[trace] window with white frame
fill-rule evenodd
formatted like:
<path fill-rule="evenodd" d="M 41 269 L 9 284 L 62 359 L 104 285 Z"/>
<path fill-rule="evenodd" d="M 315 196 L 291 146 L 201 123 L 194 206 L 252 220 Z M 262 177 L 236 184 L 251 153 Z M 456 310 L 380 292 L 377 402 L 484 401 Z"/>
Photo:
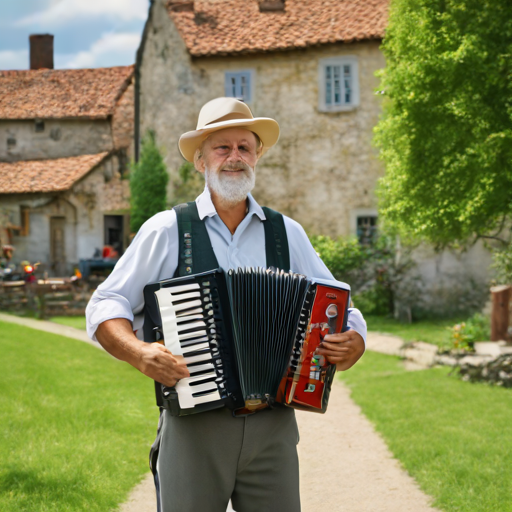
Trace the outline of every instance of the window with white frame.
<path fill-rule="evenodd" d="M 250 70 L 242 70 L 244 71 L 228 72 L 225 73 L 225 96 L 230 97 L 234 97 L 248 103 L 252 101 L 252 84 L 253 72 Z"/>
<path fill-rule="evenodd" d="M 319 63 L 319 110 L 324 111 L 337 111 L 350 110 L 359 105 L 359 91 L 358 62 L 356 57 L 347 56 L 334 58 L 322 59 Z"/>

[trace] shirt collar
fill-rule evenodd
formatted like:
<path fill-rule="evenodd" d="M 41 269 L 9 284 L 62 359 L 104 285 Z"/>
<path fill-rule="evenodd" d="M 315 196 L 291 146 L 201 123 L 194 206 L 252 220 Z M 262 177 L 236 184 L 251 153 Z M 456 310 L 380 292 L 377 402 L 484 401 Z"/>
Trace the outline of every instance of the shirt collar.
<path fill-rule="evenodd" d="M 209 190 L 206 185 L 203 193 L 196 198 L 196 201 L 199 217 L 202 221 L 205 217 L 212 217 L 218 214 L 217 213 L 214 204 L 213 204 Z M 267 220 L 263 211 L 263 210 L 250 193 L 248 195 L 248 215 L 257 215 L 261 221 Z"/>

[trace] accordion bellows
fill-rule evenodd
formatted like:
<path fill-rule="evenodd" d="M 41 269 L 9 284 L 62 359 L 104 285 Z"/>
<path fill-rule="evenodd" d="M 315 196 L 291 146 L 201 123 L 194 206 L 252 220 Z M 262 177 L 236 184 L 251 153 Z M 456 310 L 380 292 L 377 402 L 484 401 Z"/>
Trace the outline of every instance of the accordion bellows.
<path fill-rule="evenodd" d="M 280 403 L 293 407 L 320 412 L 325 412 L 335 368 L 322 358 L 313 354 L 326 333 L 341 332 L 346 326 L 350 289 L 348 285 L 335 281 L 313 280 L 297 273 L 258 268 L 228 270 L 227 276 L 221 269 L 200 274 L 171 279 L 147 285 L 144 290 L 145 305 L 144 341 L 162 341 L 174 355 L 183 357 L 191 376 L 179 381 L 175 388 L 163 388 L 163 397 L 173 415 L 186 415 L 225 406 L 235 410 L 250 411 Z"/>

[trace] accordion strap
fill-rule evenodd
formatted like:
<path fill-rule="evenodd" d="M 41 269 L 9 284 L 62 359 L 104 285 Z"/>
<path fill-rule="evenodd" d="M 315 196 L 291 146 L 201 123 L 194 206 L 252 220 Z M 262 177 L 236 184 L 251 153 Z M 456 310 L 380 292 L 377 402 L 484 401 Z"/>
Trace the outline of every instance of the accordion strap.
<path fill-rule="evenodd" d="M 175 277 L 199 273 L 215 269 L 219 267 L 205 224 L 199 217 L 196 202 L 192 202 L 181 204 L 174 207 L 177 215 L 179 238 L 179 262 Z M 282 214 L 266 207 L 262 207 L 267 220 L 263 221 L 265 235 L 266 259 L 266 266 L 278 268 L 286 271 L 290 271 L 290 259 L 287 235 Z"/>
<path fill-rule="evenodd" d="M 290 269 L 290 256 L 287 235 L 284 223 L 283 215 L 267 207 L 262 207 L 266 217 L 264 223 L 265 235 L 266 257 L 267 267 L 274 267 L 288 272 Z"/>

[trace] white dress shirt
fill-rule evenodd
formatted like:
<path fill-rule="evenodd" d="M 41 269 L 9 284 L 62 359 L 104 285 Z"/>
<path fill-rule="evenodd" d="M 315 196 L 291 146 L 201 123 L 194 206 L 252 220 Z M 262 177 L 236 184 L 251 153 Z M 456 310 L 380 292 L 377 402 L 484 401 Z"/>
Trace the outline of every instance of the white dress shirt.
<path fill-rule="evenodd" d="M 179 242 L 177 218 L 174 209 L 157 213 L 142 226 L 134 239 L 109 276 L 95 291 L 87 307 L 86 314 L 88 335 L 96 341 L 95 334 L 99 324 L 107 320 L 117 318 L 125 318 L 133 323 L 135 315 L 140 314 L 144 306 L 143 289 L 146 284 L 173 277 L 178 266 Z M 226 271 L 231 268 L 246 267 L 266 267 L 265 236 L 263 222 L 266 218 L 262 209 L 249 193 L 248 200 L 248 213 L 232 235 L 215 210 L 209 191 L 206 189 L 196 200 L 199 216 L 205 223 L 219 266 Z M 284 221 L 289 246 L 291 270 L 312 278 L 335 279 L 315 251 L 302 227 L 292 219 L 284 216 Z M 359 310 L 350 308 L 348 319 L 348 327 L 356 331 L 366 340 L 366 324 Z"/>

